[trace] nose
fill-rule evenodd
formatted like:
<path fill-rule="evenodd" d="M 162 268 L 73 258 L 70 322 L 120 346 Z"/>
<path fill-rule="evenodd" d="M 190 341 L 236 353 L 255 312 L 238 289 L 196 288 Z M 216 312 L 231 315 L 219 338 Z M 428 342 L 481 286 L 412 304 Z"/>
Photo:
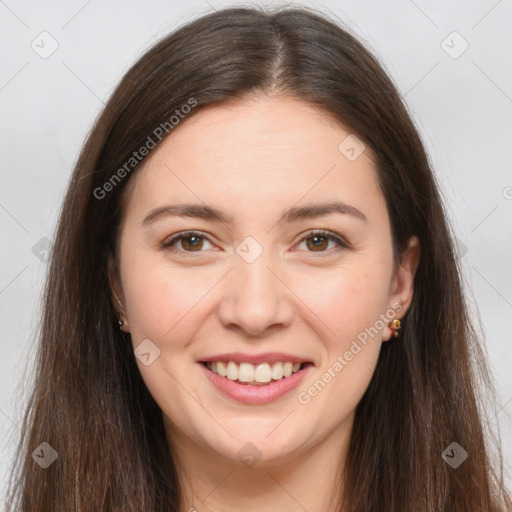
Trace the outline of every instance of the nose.
<path fill-rule="evenodd" d="M 233 269 L 229 273 L 223 289 L 223 296 L 219 306 L 219 316 L 222 323 L 227 328 L 238 331 L 242 334 L 253 336 L 268 335 L 269 331 L 290 326 L 294 313 L 292 300 L 293 294 L 287 286 L 285 276 L 281 275 L 274 267 L 278 268 L 264 252 L 256 260 L 250 263 L 237 255 L 234 258 Z"/>

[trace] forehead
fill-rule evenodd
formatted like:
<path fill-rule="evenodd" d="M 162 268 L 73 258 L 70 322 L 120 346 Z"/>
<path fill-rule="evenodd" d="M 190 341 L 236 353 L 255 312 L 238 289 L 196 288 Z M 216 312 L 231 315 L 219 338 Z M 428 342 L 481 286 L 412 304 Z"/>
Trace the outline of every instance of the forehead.
<path fill-rule="evenodd" d="M 358 202 L 371 210 L 373 202 L 382 202 L 371 151 L 368 147 L 355 159 L 349 159 L 344 151 L 346 140 L 352 141 L 353 133 L 327 113 L 313 106 L 293 98 L 254 97 L 206 107 L 180 123 L 160 146 L 153 151 L 131 179 L 126 205 L 128 210 L 140 217 L 147 208 L 184 200 L 212 204 L 224 209 L 237 206 L 258 211 L 283 207 L 285 203 L 296 203 L 304 197 L 311 201 L 343 199 Z"/>

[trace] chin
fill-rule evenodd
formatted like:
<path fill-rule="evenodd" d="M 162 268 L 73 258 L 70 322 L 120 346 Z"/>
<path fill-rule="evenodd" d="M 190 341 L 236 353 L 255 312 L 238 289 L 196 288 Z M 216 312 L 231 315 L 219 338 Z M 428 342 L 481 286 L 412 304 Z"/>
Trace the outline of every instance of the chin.
<path fill-rule="evenodd" d="M 231 423 L 233 430 L 226 429 L 234 434 L 232 439 L 225 431 L 221 442 L 218 436 L 214 437 L 212 445 L 207 439 L 206 443 L 210 445 L 211 449 L 221 457 L 237 462 L 241 462 L 244 466 L 251 467 L 257 465 L 258 468 L 273 467 L 296 458 L 306 442 L 304 438 L 304 425 L 298 432 L 293 432 L 281 425 L 273 419 L 272 427 L 268 428 L 269 423 L 265 422 L 265 427 L 253 424 L 255 420 L 239 421 L 237 426 Z"/>

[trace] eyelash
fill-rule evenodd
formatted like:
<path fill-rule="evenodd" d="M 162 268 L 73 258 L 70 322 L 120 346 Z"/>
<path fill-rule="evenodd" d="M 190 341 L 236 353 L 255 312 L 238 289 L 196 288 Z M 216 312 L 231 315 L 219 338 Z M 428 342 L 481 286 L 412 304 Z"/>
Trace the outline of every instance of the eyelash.
<path fill-rule="evenodd" d="M 212 243 L 207 236 L 199 232 L 191 231 L 178 233 L 169 240 L 163 243 L 162 244 L 162 248 L 174 252 L 180 252 L 184 253 L 188 256 L 195 257 L 197 252 L 199 254 L 205 251 L 193 251 L 179 250 L 171 246 L 176 242 L 182 239 L 194 236 L 206 239 L 208 242 Z M 339 246 L 336 251 L 349 248 L 349 244 L 342 238 L 335 235 L 328 231 L 320 230 L 315 230 L 307 233 L 299 242 L 300 243 L 315 236 L 321 236 L 338 244 Z M 320 254 L 331 253 L 330 249 L 325 251 L 318 251 Z M 308 251 L 314 254 L 316 251 Z"/>

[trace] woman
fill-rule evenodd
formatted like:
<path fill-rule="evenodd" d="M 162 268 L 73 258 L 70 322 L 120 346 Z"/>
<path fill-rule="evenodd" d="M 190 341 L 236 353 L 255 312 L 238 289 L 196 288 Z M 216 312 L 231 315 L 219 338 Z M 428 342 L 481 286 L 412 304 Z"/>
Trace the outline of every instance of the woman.
<path fill-rule="evenodd" d="M 485 362 L 469 319 L 448 226 L 430 165 L 416 130 L 392 82 L 375 59 L 354 37 L 315 11 L 300 9 L 264 10 L 233 7 L 196 19 L 159 42 L 130 69 L 102 111 L 80 155 L 63 204 L 48 276 L 35 387 L 28 408 L 11 497 L 13 510 L 198 511 L 238 510 L 439 512 L 500 511 L 512 505 L 499 475 L 500 459 L 493 463 L 479 406 L 479 382 L 489 383 Z"/>

